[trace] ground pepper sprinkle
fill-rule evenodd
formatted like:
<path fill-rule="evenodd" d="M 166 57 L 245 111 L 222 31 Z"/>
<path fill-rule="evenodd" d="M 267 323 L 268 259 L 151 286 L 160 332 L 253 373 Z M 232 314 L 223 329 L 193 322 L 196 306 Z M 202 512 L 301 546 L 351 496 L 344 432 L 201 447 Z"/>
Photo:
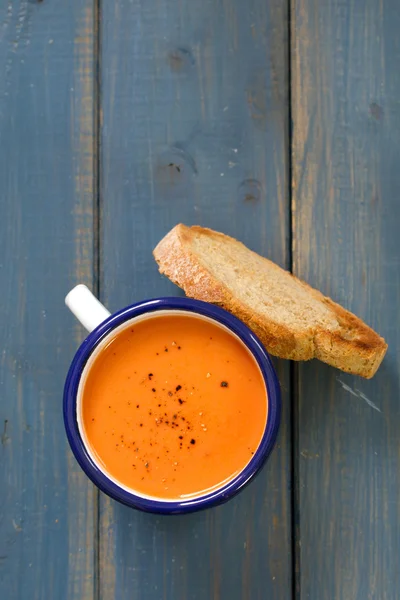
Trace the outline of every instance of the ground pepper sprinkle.
<path fill-rule="evenodd" d="M 224 381 L 221 382 L 221 387 L 228 387 L 228 382 Z"/>

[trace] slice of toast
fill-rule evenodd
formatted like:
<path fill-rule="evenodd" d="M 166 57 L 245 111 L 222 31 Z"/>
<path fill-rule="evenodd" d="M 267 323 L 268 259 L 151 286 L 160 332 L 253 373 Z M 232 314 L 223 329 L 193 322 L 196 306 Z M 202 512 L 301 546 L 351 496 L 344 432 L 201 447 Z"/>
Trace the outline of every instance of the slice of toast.
<path fill-rule="evenodd" d="M 196 226 L 190 227 L 179 224 L 162 239 L 154 250 L 154 256 L 159 266 L 159 270 L 184 290 L 189 297 L 217 304 L 237 316 L 254 331 L 271 354 L 283 358 L 295 360 L 306 360 L 317 358 L 344 371 L 370 378 L 375 374 L 387 350 L 387 345 L 382 338 L 357 317 L 277 265 L 253 252 L 236 240 L 221 233 Z"/>

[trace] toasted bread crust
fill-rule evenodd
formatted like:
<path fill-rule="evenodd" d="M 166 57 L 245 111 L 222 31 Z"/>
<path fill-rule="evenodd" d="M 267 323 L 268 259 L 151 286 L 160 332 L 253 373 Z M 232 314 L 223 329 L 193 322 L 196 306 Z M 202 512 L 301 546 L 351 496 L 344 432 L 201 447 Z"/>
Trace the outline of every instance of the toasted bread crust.
<path fill-rule="evenodd" d="M 193 240 L 196 235 L 209 236 L 214 239 L 219 238 L 228 244 L 235 244 L 241 246 L 245 252 L 251 252 L 243 244 L 221 233 L 196 226 L 190 228 L 180 224 L 173 228 L 160 242 L 154 250 L 154 256 L 159 266 L 159 270 L 185 291 L 187 296 L 219 305 L 239 318 L 254 331 L 271 354 L 283 358 L 294 360 L 308 360 L 316 358 L 344 371 L 370 378 L 374 375 L 382 361 L 387 349 L 387 343 L 360 319 L 316 290 L 265 258 L 269 267 L 280 271 L 283 276 L 293 278 L 315 299 L 325 305 L 335 316 L 340 326 L 336 331 L 330 331 L 322 324 L 311 331 L 295 331 L 291 328 L 259 314 L 249 306 L 238 300 L 230 289 L 209 271 L 192 247 Z"/>

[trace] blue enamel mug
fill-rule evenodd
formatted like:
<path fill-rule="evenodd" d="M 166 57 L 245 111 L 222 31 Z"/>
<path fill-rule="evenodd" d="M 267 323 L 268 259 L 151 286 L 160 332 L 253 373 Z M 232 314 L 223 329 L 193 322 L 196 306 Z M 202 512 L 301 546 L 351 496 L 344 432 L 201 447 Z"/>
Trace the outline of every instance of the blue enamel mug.
<path fill-rule="evenodd" d="M 166 514 L 187 513 L 211 507 L 226 502 L 246 486 L 259 472 L 272 450 L 277 437 L 281 414 L 280 386 L 270 358 L 257 336 L 241 321 L 221 308 L 207 303 L 187 298 L 176 297 L 145 300 L 132 305 L 112 314 L 96 299 L 86 286 L 78 285 L 66 296 L 66 304 L 90 333 L 78 349 L 70 367 L 65 384 L 63 406 L 64 420 L 67 437 L 76 459 L 85 473 L 99 489 L 114 499 L 130 507 L 153 513 Z M 81 416 L 81 400 L 84 381 L 96 357 L 120 331 L 133 325 L 140 320 L 149 319 L 166 314 L 188 314 L 210 321 L 231 334 L 244 345 L 257 364 L 265 384 L 266 394 L 265 400 L 268 404 L 266 423 L 260 443 L 249 461 L 235 477 L 212 491 L 188 498 L 184 497 L 171 499 L 159 498 L 148 496 L 124 485 L 116 480 L 93 453 L 86 439 Z"/>

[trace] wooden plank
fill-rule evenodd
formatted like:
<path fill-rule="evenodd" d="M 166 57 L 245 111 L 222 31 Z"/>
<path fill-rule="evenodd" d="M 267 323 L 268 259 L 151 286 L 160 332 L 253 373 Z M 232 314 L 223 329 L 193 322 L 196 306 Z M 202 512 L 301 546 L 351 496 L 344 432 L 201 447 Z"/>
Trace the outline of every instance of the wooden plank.
<path fill-rule="evenodd" d="M 62 418 L 62 387 L 69 363 L 83 335 L 63 305 L 64 295 L 76 281 L 92 282 L 93 159 L 93 9 L 91 0 L 36 2 L 21 0 L 0 3 L 0 183 L 0 286 L 1 294 L 0 317 L 0 437 L 0 597 L 6 599 L 34 600 L 93 599 L 94 533 L 93 489 L 68 451 Z"/>
<path fill-rule="evenodd" d="M 284 265 L 288 265 L 289 210 L 287 188 L 287 141 L 288 119 L 287 88 L 287 6 L 280 0 L 242 2 L 238 0 L 180 2 L 176 0 L 121 0 L 103 4 L 102 35 L 102 298 L 112 310 L 146 297 L 177 293 L 177 289 L 159 275 L 151 253 L 155 244 L 176 222 L 198 223 L 230 233 Z M 290 472 L 288 365 L 279 364 L 279 375 L 284 388 L 284 412 L 279 444 L 261 476 L 236 499 L 224 506 L 201 514 L 171 518 L 140 514 L 101 497 L 100 542 L 100 597 L 124 599 L 251 599 L 264 598 L 284 600 L 291 597 Z"/>
<path fill-rule="evenodd" d="M 400 298 L 400 260 L 398 191 L 400 187 L 400 171 L 398 167 L 400 71 L 399 11 L 397 2 L 368 0 L 299 0 L 293 3 L 293 119 L 294 123 L 293 188 L 295 212 L 294 258 L 295 272 L 358 314 L 385 336 L 389 344 L 389 352 L 379 373 L 370 382 L 343 374 L 320 364 L 307 364 L 299 368 L 299 416 L 298 431 L 300 576 L 298 583 L 299 598 L 310 600 L 392 600 L 397 597 L 400 584 L 399 556 L 400 548 L 400 433 L 399 366 L 400 335 L 398 309 Z"/>

